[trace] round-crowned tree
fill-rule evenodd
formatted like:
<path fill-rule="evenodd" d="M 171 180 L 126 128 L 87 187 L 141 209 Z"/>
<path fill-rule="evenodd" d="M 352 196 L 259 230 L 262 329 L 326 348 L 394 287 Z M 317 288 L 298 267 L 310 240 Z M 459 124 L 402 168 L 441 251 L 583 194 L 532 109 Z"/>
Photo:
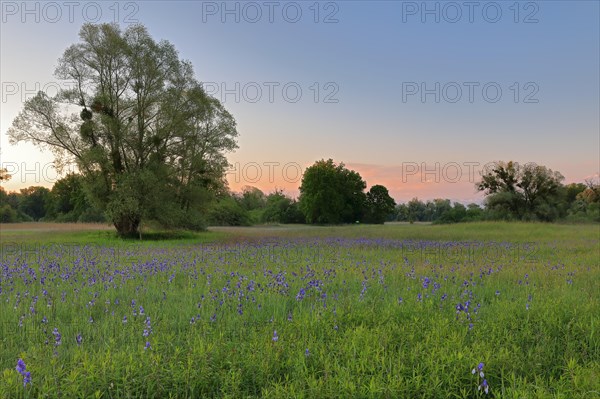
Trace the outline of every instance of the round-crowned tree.
<path fill-rule="evenodd" d="M 317 161 L 305 171 L 301 184 L 299 202 L 300 209 L 304 214 L 308 223 L 321 224 L 353 223 L 362 219 L 365 210 L 366 196 L 364 192 L 366 184 L 357 172 L 347 169 L 343 163 L 337 164 L 331 159 Z"/>
<path fill-rule="evenodd" d="M 393 198 L 389 194 L 387 188 L 381 185 L 373 185 L 366 195 L 367 202 L 366 217 L 365 219 L 368 223 L 383 224 L 388 217 L 393 214 L 396 204 Z"/>

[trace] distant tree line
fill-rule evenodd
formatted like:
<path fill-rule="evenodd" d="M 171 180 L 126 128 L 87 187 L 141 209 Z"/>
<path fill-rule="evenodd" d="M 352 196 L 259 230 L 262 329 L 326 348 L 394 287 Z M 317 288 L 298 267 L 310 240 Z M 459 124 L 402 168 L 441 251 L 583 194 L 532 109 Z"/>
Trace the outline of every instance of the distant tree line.
<path fill-rule="evenodd" d="M 486 195 L 482 205 L 471 203 L 467 205 L 447 199 L 421 200 L 417 198 L 396 205 L 383 185 L 375 185 L 365 192 L 366 183 L 359 174 L 330 159 L 318 161 L 306 170 L 300 188 L 300 197 L 295 199 L 278 189 L 268 194 L 255 187 L 245 185 L 239 193 L 223 190 L 216 196 L 203 198 L 205 212 L 192 222 L 196 225 L 246 226 L 265 223 L 286 224 L 292 223 L 331 224 L 354 223 L 382 223 L 386 221 L 453 223 L 488 220 L 600 222 L 600 183 L 592 180 L 581 183 L 562 184 L 563 176 L 545 167 L 536 165 L 520 165 L 514 162 L 497 162 L 483 174 L 476 187 Z M 56 182 L 51 189 L 35 186 L 8 193 L 0 186 L 0 223 L 29 221 L 86 222 L 111 222 L 106 212 L 91 201 L 82 175 L 70 174 Z M 0 170 L 0 182 L 11 178 L 4 170 Z"/>
<path fill-rule="evenodd" d="M 406 203 L 398 205 L 389 220 L 416 222 L 451 223 L 486 220 L 525 221 L 543 221 L 547 222 L 562 221 L 580 222 L 591 221 L 600 222 L 600 184 L 592 180 L 581 183 L 562 184 L 563 176 L 543 166 L 531 164 L 521 165 L 515 162 L 497 162 L 482 175 L 481 179 L 475 186 L 486 195 L 482 207 L 475 203 L 465 205 L 445 199 L 437 199 L 425 202 L 415 198 Z"/>
<path fill-rule="evenodd" d="M 39 186 L 33 186 L 22 189 L 18 192 L 7 192 L 0 186 L 0 222 L 7 223 L 34 221 L 79 222 L 106 222 L 107 220 L 102 210 L 94 206 L 83 188 L 82 175 L 70 174 L 57 181 L 51 189 Z"/>
<path fill-rule="evenodd" d="M 247 226 L 255 224 L 272 223 L 305 223 L 304 215 L 300 212 L 297 201 L 289 196 L 285 195 L 282 190 L 277 189 L 273 192 L 269 194 L 265 194 L 258 188 L 251 186 L 245 186 L 240 193 L 228 193 L 217 200 L 210 209 L 207 216 L 208 223 L 212 225 L 231 226 Z"/>
<path fill-rule="evenodd" d="M 416 222 L 453 223 L 485 220 L 485 210 L 476 203 L 472 203 L 466 206 L 461 203 L 457 202 L 452 203 L 450 199 L 436 199 L 424 202 L 416 197 L 405 203 L 398 204 L 393 213 L 388 220 L 393 221 Z"/>

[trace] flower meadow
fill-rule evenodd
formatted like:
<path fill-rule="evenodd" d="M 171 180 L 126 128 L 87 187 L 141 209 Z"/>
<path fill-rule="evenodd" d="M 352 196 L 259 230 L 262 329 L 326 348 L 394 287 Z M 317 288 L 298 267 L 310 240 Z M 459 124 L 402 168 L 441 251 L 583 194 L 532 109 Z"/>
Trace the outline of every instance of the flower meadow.
<path fill-rule="evenodd" d="M 399 238 L 383 227 L 363 235 L 360 229 L 351 234 L 337 234 L 335 229 L 306 235 L 246 237 L 206 244 L 162 240 L 145 245 L 107 243 L 93 246 L 56 244 L 38 245 L 36 251 L 18 251 L 14 243 L 3 253 L 0 271 L 0 398 L 58 397 L 149 398 L 178 397 L 365 398 L 600 397 L 600 305 L 600 251 L 596 229 L 563 241 L 538 236 L 539 241 L 446 240 L 432 226 L 429 239 Z"/>

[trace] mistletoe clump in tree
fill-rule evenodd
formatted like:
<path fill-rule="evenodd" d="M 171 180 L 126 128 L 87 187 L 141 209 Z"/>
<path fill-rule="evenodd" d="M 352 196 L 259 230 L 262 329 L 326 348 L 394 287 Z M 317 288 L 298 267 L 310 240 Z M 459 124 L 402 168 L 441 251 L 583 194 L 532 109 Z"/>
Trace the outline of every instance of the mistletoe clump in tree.
<path fill-rule="evenodd" d="M 235 120 L 217 99 L 208 96 L 194 76 L 191 64 L 180 59 L 173 45 L 166 41 L 155 42 L 142 25 L 132 26 L 123 31 L 115 24 L 84 24 L 80 31 L 80 42 L 67 48 L 59 61 L 54 75 L 59 79 L 75 83 L 71 89 L 63 90 L 51 97 L 42 92 L 27 101 L 7 133 L 12 142 L 30 142 L 53 151 L 57 167 L 69 162 L 76 162 L 91 200 L 105 211 L 120 235 L 137 235 L 142 220 L 155 220 L 168 227 L 200 228 L 203 211 L 211 197 L 226 187 L 224 175 L 228 164 L 224 154 L 235 149 L 237 133 Z"/>

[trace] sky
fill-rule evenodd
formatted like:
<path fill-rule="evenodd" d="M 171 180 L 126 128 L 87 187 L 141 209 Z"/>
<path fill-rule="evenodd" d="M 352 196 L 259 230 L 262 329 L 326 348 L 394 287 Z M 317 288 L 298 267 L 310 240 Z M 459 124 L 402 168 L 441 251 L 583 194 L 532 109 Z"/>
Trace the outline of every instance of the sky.
<path fill-rule="evenodd" d="M 538 164 L 563 173 L 567 184 L 599 176 L 600 166 L 600 2 L 596 1 L 417 1 L 215 1 L 41 2 L 1 1 L 0 78 L 2 85 L 0 119 L 0 162 L 14 177 L 3 186 L 10 191 L 33 185 L 51 186 L 60 176 L 52 167 L 52 155 L 24 142 L 10 146 L 6 133 L 25 101 L 40 89 L 53 96 L 59 87 L 71 87 L 53 76 L 57 61 L 68 46 L 79 41 L 78 33 L 82 23 L 118 22 L 123 29 L 135 23 L 144 24 L 155 40 L 167 40 L 175 46 L 181 58 L 192 62 L 197 78 L 209 93 L 222 101 L 238 122 L 239 149 L 227 155 L 231 166 L 226 175 L 234 192 L 249 184 L 269 193 L 276 188 L 297 197 L 303 171 L 317 160 L 331 158 L 360 173 L 367 185 L 384 184 L 398 203 L 418 199 L 448 198 L 462 203 L 481 202 L 482 196 L 474 187 L 486 163 L 503 160 Z"/>

